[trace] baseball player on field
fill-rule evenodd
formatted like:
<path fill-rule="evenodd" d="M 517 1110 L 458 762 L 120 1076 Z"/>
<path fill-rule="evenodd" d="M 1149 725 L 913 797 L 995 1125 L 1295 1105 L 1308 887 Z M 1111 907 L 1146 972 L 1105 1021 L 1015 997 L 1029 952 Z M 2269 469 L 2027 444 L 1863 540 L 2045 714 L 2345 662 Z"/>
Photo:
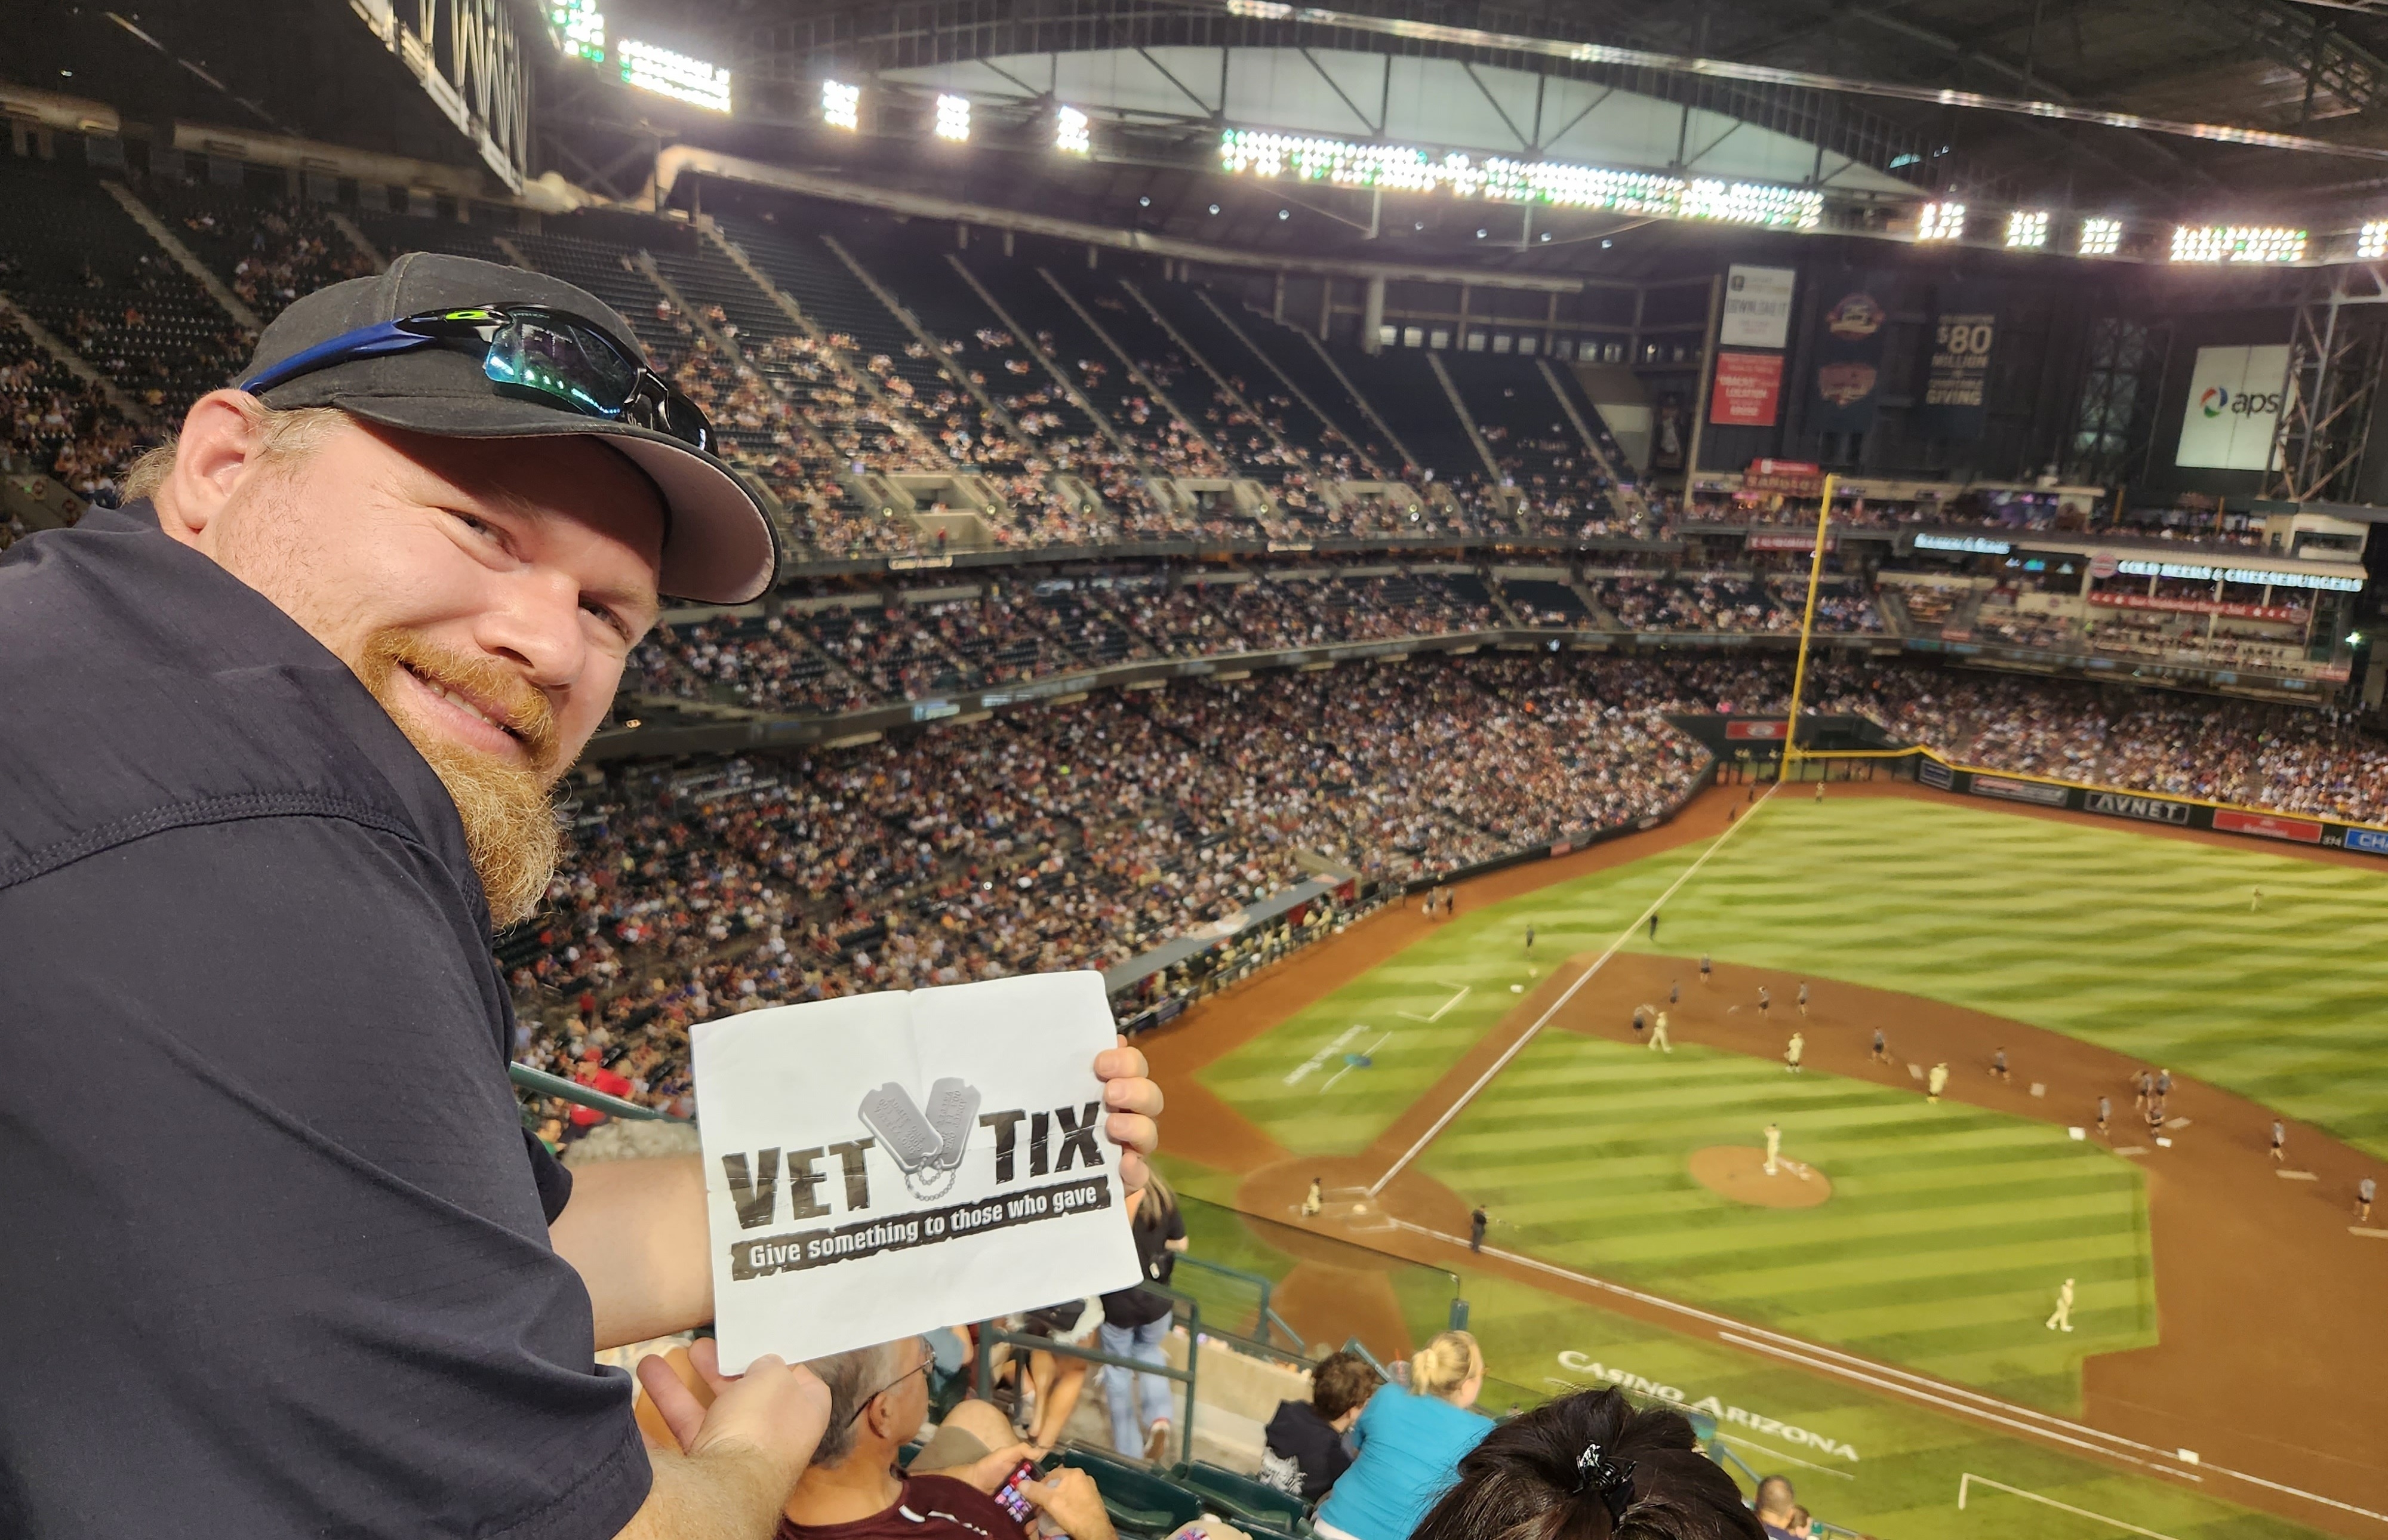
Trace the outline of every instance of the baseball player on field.
<path fill-rule="evenodd" d="M 1808 1006 L 1810 999 L 1810 986 L 1807 980 L 1802 980 L 1798 986 L 1797 1003 L 1799 1015 L 1804 1017 L 1808 1013 Z"/>
<path fill-rule="evenodd" d="M 1772 1177 L 1778 1174 L 1778 1159 L 1782 1137 L 1779 1126 L 1771 1123 L 1765 1128 L 1766 1154 L 1763 1168 L 1764 1175 Z"/>
<path fill-rule="evenodd" d="M 2069 1278 L 2064 1280 L 2058 1294 L 2055 1310 L 2044 1324 L 2049 1329 L 2069 1332 L 2074 1330 L 2069 1319 L 2075 1297 L 2075 1281 Z"/>
<path fill-rule="evenodd" d="M 1704 987 L 1709 984 L 1712 966 L 1711 958 L 1708 953 L 1703 952 L 1699 964 L 1700 981 Z"/>
<path fill-rule="evenodd" d="M 2102 1094 L 2098 1101 L 2098 1111 L 2096 1124 L 2098 1130 L 2102 1137 L 2109 1133 L 2109 1120 L 2111 1113 L 2111 1105 L 2110 1098 Z"/>
<path fill-rule="evenodd" d="M 1301 1206 L 1301 1217 L 1306 1220 L 1318 1215 L 1323 1207 L 1323 1179 L 1314 1176 Z"/>
<path fill-rule="evenodd" d="M 1759 997 L 1758 1007 L 1762 1021 L 1766 1019 L 1771 1010 L 1771 992 L 1767 986 L 1760 985 L 1758 990 Z"/>
<path fill-rule="evenodd" d="M 1877 1027 L 1873 1033 L 1872 1056 L 1874 1061 L 1888 1064 L 1891 1060 L 1887 1048 L 1886 1034 Z"/>
<path fill-rule="evenodd" d="M 2006 1049 L 2002 1045 L 1995 1051 L 1991 1071 L 1992 1076 L 2003 1082 L 2011 1079 Z"/>
<path fill-rule="evenodd" d="M 1937 1103 L 1945 1090 L 1950 1077 L 1949 1066 L 1944 1062 L 1935 1064 L 1929 1072 L 1927 1082 L 1927 1102 Z"/>
<path fill-rule="evenodd" d="M 1647 1045 L 1650 1049 L 1671 1054 L 1671 1046 L 1669 1035 L 1667 1012 L 1661 1011 L 1656 1016 L 1651 1036 Z"/>
<path fill-rule="evenodd" d="M 2370 1218 L 2370 1212 L 2376 1194 L 2376 1181 L 2372 1177 L 2367 1176 L 2358 1182 L 2356 1208 L 2358 1222 L 2368 1224 Z"/>
<path fill-rule="evenodd" d="M 1670 979 L 1670 986 L 1668 1004 L 1671 1008 L 1680 1004 L 1680 978 Z"/>
<path fill-rule="evenodd" d="M 1804 1034 L 1795 1029 L 1788 1041 L 1785 1054 L 1786 1072 L 1797 1075 L 1801 1072 L 1804 1051 Z"/>
<path fill-rule="evenodd" d="M 2271 1127 L 2270 1157 L 2275 1164 L 2284 1164 L 2285 1126 L 2280 1120 L 2275 1119 Z"/>

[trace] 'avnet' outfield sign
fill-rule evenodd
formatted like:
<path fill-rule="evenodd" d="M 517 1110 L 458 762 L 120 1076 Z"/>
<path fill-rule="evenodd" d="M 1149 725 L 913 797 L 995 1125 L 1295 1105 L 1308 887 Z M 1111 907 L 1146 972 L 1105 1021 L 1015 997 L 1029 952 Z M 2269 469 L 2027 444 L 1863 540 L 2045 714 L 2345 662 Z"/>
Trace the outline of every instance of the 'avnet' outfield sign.
<path fill-rule="evenodd" d="M 2190 804 L 2128 794 L 2102 791 L 2089 792 L 2085 803 L 2087 811 L 2178 826 L 2189 824 L 2191 810 Z"/>
<path fill-rule="evenodd" d="M 1115 1033 L 1100 973 L 1079 971 L 857 996 L 742 1014 L 696 1025 L 691 1035 L 702 1132 L 720 1366 L 734 1374 L 763 1353 L 795 1361 L 1137 1284 L 1142 1273 L 1124 1207 L 1116 1149 L 1103 1138 L 1103 1092 L 1093 1065 Z"/>

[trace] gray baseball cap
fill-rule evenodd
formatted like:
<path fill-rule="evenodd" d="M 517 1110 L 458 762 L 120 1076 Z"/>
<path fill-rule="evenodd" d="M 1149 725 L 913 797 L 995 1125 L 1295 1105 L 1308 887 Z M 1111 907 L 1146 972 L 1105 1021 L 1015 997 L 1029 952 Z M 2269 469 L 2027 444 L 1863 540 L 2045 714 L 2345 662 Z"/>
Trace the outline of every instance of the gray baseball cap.
<path fill-rule="evenodd" d="M 667 508 L 659 587 L 667 596 L 707 603 L 743 603 L 759 597 L 772 582 L 778 561 L 776 538 L 757 492 L 716 456 L 679 437 L 625 421 L 578 414 L 524 393 L 501 391 L 468 349 L 426 346 L 411 351 L 352 359 L 309 371 L 260 391 L 259 398 L 277 410 L 330 405 L 380 425 L 444 436 L 478 438 L 596 437 L 634 463 L 654 484 Z M 476 307 L 533 306 L 572 314 L 605 332 L 628 353 L 644 362 L 635 330 L 620 314 L 581 288 L 535 271 L 462 257 L 417 252 L 399 257 L 385 273 L 334 284 L 298 299 L 265 328 L 243 380 L 257 379 L 285 360 L 360 329 L 429 312 Z"/>

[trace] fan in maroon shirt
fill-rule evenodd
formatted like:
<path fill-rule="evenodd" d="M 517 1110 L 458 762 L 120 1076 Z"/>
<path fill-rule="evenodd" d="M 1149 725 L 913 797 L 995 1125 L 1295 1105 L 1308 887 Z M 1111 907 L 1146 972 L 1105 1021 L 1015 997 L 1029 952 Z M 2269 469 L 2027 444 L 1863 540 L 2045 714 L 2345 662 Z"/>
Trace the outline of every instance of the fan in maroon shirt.
<path fill-rule="evenodd" d="M 990 1494 L 1003 1484 L 1029 1451 L 1014 1443 L 939 1473 L 907 1476 L 896 1467 L 896 1453 L 920 1432 L 928 1409 L 927 1372 L 934 1357 L 921 1339 L 908 1338 L 815 1360 L 808 1366 L 831 1392 L 828 1429 L 783 1512 L 777 1540 L 1025 1540 L 1026 1532 Z M 1071 1540 L 1118 1540 L 1091 1479 L 1078 1470 L 1063 1470 L 1023 1486 L 1023 1495 Z"/>

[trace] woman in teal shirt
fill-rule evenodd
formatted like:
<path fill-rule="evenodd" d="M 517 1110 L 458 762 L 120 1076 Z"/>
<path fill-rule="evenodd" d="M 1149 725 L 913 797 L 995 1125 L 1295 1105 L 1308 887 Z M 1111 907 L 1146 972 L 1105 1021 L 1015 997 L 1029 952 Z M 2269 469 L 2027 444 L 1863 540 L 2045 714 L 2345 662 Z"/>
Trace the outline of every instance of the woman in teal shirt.
<path fill-rule="evenodd" d="M 1480 1392 L 1485 1369 L 1480 1347 L 1470 1333 L 1454 1331 L 1442 1332 L 1412 1358 L 1409 1387 L 1386 1384 L 1371 1397 L 1353 1431 L 1356 1457 L 1318 1508 L 1315 1528 L 1325 1540 L 1405 1540 L 1455 1479 L 1457 1462 L 1492 1431 L 1492 1422 L 1467 1409 Z"/>

